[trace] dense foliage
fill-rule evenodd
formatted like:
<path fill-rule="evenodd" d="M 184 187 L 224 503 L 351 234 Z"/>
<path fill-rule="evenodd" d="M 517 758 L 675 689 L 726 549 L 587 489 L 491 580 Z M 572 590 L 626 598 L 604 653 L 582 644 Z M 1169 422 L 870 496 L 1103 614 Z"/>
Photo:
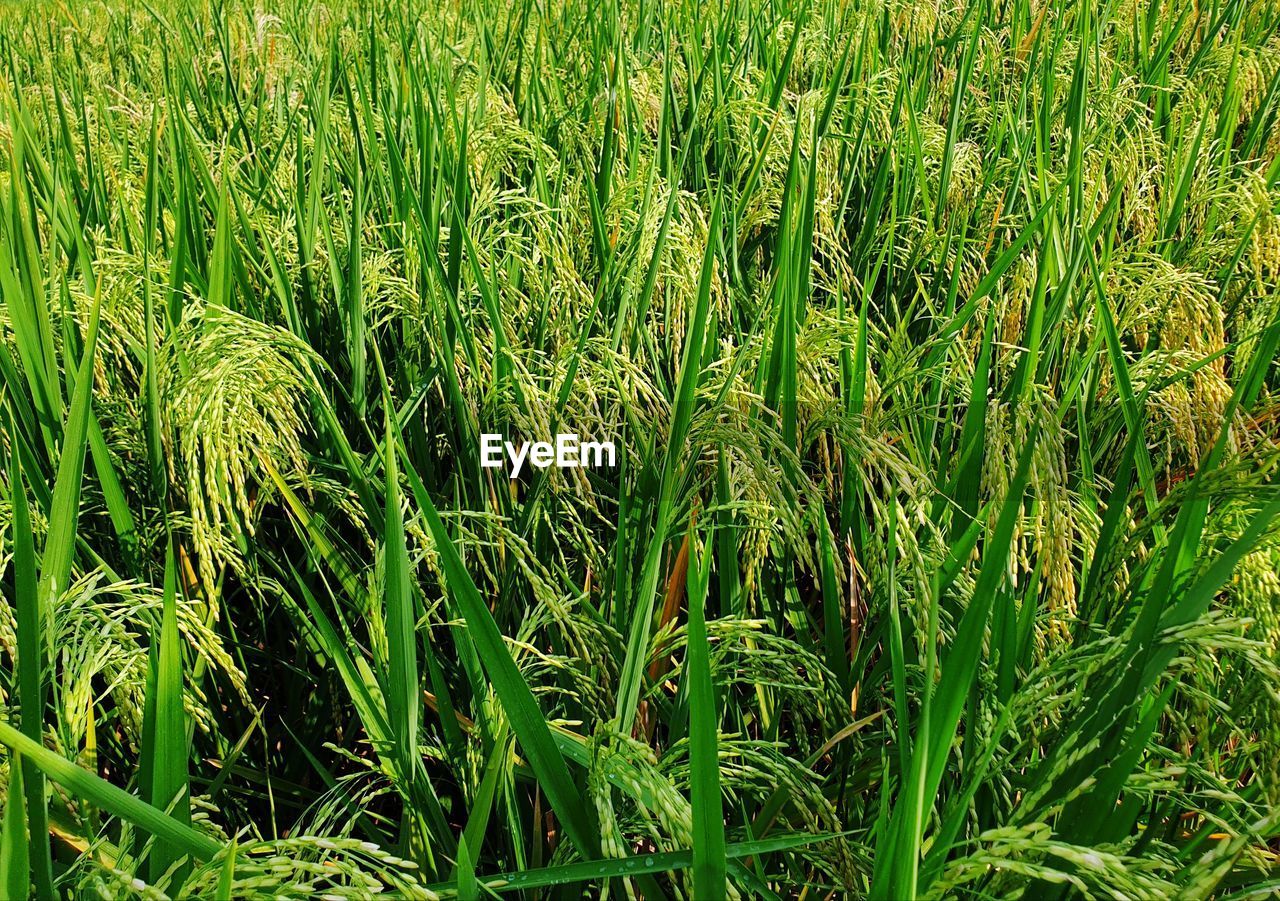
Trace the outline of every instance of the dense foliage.
<path fill-rule="evenodd" d="M 666 897 L 1264 897 L 1280 891 L 1280 372 L 1280 7 L 1272 0 L 857 0 L 601 1 L 102 0 L 0 4 L 0 738 L 4 751 L 0 894 L 131 897 L 575 895 Z M 479 465 L 482 432 L 539 440 L 564 431 L 618 442 L 617 467 L 503 474 Z"/>

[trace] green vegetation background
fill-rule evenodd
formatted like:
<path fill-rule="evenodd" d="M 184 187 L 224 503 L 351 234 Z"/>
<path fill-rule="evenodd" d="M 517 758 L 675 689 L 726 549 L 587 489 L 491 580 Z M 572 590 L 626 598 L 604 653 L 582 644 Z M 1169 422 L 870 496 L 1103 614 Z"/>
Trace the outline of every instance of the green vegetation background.
<path fill-rule="evenodd" d="M 1280 339 L 1280 8 L 1275 1 L 898 0 L 227 2 L 110 0 L 0 6 L 0 734 L 5 810 L 0 837 L 0 891 L 7 897 L 481 896 L 804 897 L 1269 897 L 1280 891 L 1280 513 L 1277 351 Z M 543 439 L 562 429 L 621 442 L 616 471 L 531 472 L 514 484 L 479 466 L 479 432 Z"/>

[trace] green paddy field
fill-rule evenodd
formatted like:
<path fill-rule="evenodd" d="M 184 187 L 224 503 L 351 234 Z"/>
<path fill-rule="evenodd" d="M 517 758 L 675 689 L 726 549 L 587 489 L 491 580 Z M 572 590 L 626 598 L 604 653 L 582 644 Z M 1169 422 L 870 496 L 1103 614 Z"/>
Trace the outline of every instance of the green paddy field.
<path fill-rule="evenodd" d="M 1280 897 L 1280 8 L 1278 0 L 279 0 L 37 0 L 0 7 L 0 898 L 480 898 L 1260 899 Z M 563 433 L 616 446 L 616 459 L 570 468 L 485 466 L 484 435 L 546 442 Z"/>

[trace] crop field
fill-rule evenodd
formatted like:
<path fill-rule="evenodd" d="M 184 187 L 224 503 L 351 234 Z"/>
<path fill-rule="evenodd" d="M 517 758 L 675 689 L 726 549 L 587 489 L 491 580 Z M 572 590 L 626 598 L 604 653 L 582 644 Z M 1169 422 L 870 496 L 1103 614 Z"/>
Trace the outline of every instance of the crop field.
<path fill-rule="evenodd" d="M 0 898 L 322 898 L 1259 899 L 1280 897 L 1280 10 L 1275 0 L 187 0 L 0 1 Z"/>

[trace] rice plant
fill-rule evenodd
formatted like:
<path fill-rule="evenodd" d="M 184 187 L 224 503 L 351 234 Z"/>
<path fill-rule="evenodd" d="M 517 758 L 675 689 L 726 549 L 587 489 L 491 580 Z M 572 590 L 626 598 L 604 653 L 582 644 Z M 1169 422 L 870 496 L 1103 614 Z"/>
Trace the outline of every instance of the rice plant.
<path fill-rule="evenodd" d="M 1280 8 L 1275 1 L 1059 0 L 513 0 L 100 0 L 0 2 L 0 894 L 7 898 L 475 897 L 1259 898 L 1280 896 Z M 616 460 L 544 469 L 527 444 L 566 434 L 616 446 Z M 482 450 L 494 434 L 531 455 L 515 477 Z"/>

